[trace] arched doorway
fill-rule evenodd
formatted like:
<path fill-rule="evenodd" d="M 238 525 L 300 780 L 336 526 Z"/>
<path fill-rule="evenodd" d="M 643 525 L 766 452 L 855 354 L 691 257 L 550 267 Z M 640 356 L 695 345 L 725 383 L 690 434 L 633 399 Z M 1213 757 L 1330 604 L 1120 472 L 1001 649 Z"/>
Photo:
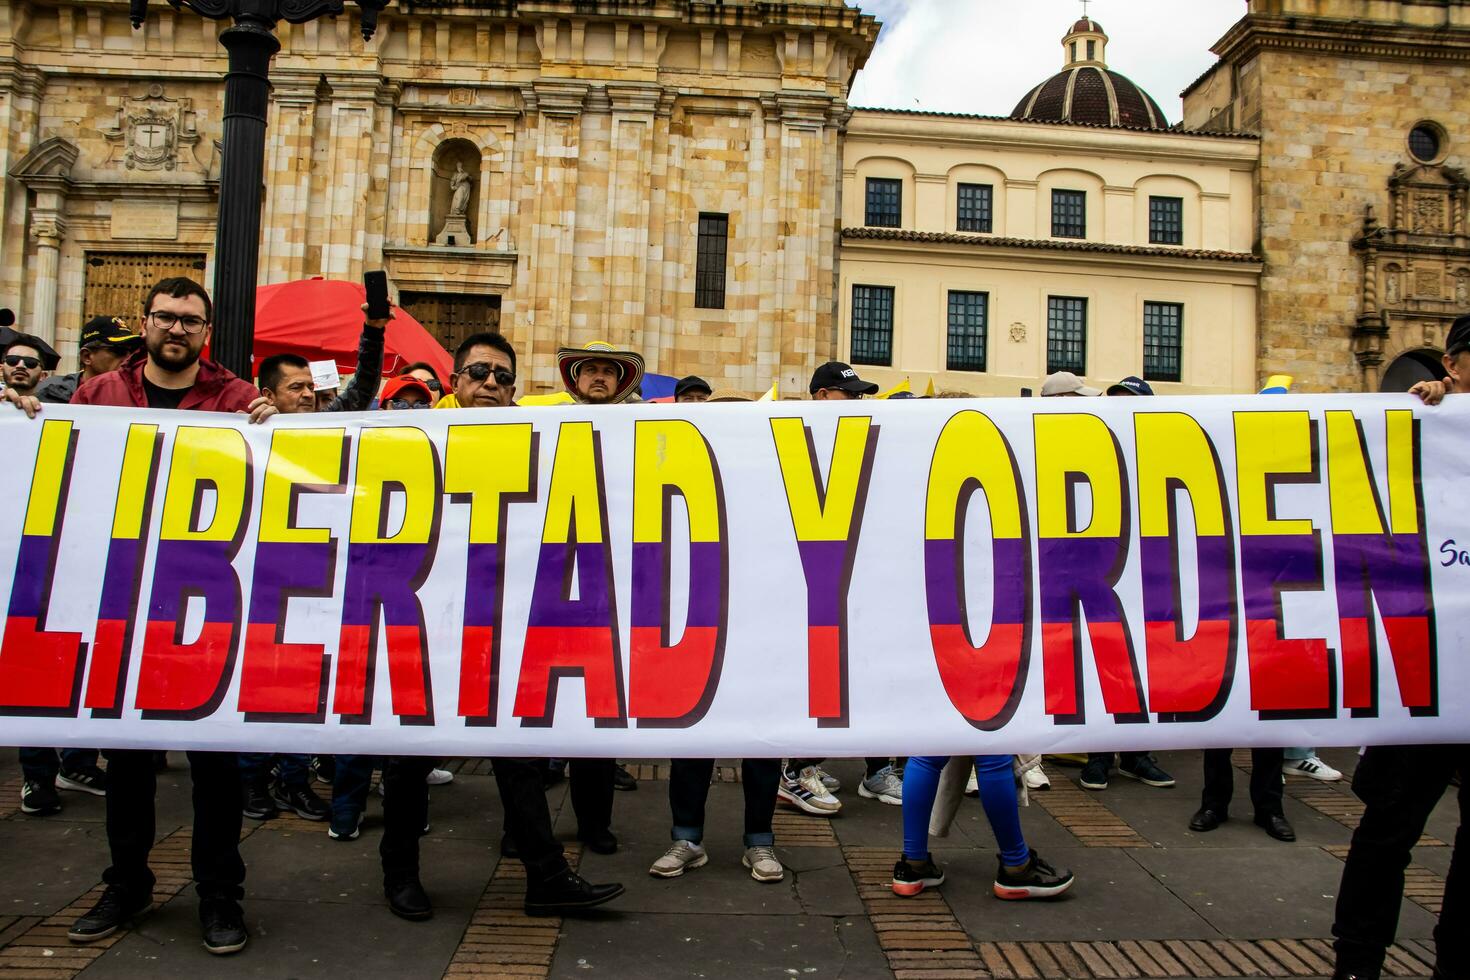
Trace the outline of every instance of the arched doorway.
<path fill-rule="evenodd" d="M 1427 349 L 1406 352 L 1396 358 L 1383 373 L 1380 388 L 1380 392 L 1405 392 L 1420 380 L 1439 380 L 1445 376 L 1441 352 Z"/>

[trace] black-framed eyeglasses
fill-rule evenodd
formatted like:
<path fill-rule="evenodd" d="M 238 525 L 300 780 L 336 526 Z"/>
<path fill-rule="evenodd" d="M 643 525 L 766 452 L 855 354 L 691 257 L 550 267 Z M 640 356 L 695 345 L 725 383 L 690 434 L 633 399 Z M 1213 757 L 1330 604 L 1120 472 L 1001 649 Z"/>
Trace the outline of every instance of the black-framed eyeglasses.
<path fill-rule="evenodd" d="M 34 370 L 41 366 L 41 362 L 39 358 L 30 356 L 10 354 L 5 356 L 4 363 L 8 366 L 14 368 L 23 365 L 28 369 Z"/>
<path fill-rule="evenodd" d="M 148 317 L 156 328 L 168 332 L 178 325 L 186 334 L 199 334 L 209 322 L 203 318 L 195 316 L 187 316 L 181 317 L 169 312 L 158 311 L 149 313 Z"/>
<path fill-rule="evenodd" d="M 462 373 L 468 375 L 473 381 L 482 383 L 493 375 L 496 385 L 507 388 L 515 382 L 515 374 L 503 368 L 494 368 L 486 362 L 477 362 L 466 366 L 462 369 Z"/>
<path fill-rule="evenodd" d="M 389 399 L 384 405 L 394 410 L 403 410 L 426 409 L 431 407 L 427 402 L 419 401 L 413 401 L 405 399 Z"/>

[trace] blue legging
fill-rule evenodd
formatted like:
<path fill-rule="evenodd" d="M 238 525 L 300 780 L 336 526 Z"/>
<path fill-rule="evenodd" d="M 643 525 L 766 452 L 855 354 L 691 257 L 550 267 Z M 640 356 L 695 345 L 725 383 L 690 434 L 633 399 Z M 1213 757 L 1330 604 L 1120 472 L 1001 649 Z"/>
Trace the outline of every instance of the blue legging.
<path fill-rule="evenodd" d="M 981 755 L 974 758 L 981 802 L 998 844 L 1002 863 L 1014 867 L 1026 864 L 1031 854 L 1021 829 L 1012 755 Z M 918 861 L 929 857 L 928 839 L 930 819 L 942 770 L 949 761 L 949 757 L 910 757 L 904 771 L 902 812 L 903 822 L 903 857 Z"/>

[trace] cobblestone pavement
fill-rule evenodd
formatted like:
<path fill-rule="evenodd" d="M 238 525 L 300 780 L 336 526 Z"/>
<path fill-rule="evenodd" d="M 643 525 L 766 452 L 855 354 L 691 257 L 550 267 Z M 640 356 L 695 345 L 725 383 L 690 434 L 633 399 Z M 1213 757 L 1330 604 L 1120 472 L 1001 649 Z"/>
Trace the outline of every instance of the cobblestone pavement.
<path fill-rule="evenodd" d="M 1244 773 L 1237 773 L 1236 819 L 1206 836 L 1186 830 L 1201 785 L 1199 753 L 1163 753 L 1159 759 L 1180 781 L 1165 791 L 1118 778 L 1101 794 L 1079 789 L 1075 769 L 1048 763 L 1053 785 L 1022 813 L 1028 839 L 1049 861 L 1075 869 L 1078 885 L 1057 903 L 1005 903 L 991 897 L 995 847 L 978 802 L 966 800 L 952 836 L 935 844 L 949 881 L 915 899 L 896 898 L 887 886 L 900 841 L 899 809 L 856 796 L 861 762 L 831 763 L 843 783 L 844 812 L 830 820 L 778 810 L 778 852 L 789 872 L 780 884 L 758 884 L 741 868 L 739 767 L 719 765 L 709 805 L 708 865 L 673 881 L 650 878 L 646 869 L 668 844 L 667 765 L 648 762 L 629 765 L 641 780 L 638 791 L 617 794 L 614 825 L 623 848 L 608 858 L 568 848 L 589 879 L 626 883 L 626 896 L 586 918 L 529 919 L 519 910 L 525 878 L 518 863 L 497 857 L 502 815 L 486 761 L 454 760 L 455 782 L 432 790 L 431 831 L 424 843 L 424 881 L 436 905 L 430 922 L 406 923 L 388 913 L 380 888 L 376 795 L 359 841 L 333 842 L 322 825 L 283 815 L 264 823 L 247 820 L 241 845 L 249 870 L 245 908 L 252 941 L 237 957 L 210 958 L 201 947 L 189 877 L 188 776 L 182 754 L 160 778 L 157 910 L 134 929 L 87 947 L 67 943 L 65 926 L 95 898 L 106 857 L 102 799 L 65 791 L 63 813 L 42 819 L 18 813 L 20 772 L 12 749 L 0 761 L 0 977 L 51 980 L 175 976 L 242 977 L 558 978 L 785 977 L 944 980 L 975 978 L 1315 977 L 1330 974 L 1330 923 L 1343 857 L 1361 808 L 1346 786 L 1289 778 L 1286 808 L 1300 836 L 1296 844 L 1275 843 L 1250 823 Z M 1459 814 L 1447 796 L 1416 852 L 1388 976 L 1427 977 L 1433 960 L 1432 932 Z M 570 841 L 575 831 L 563 784 L 549 791 L 560 834 Z M 1323 755 L 1349 771 L 1355 754 L 1337 749 Z"/>

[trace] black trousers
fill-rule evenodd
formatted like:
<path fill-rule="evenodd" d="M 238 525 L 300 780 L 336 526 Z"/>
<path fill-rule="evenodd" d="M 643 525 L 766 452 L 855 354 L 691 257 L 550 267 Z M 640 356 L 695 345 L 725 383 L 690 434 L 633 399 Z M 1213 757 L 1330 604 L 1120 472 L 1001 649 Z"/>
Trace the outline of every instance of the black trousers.
<path fill-rule="evenodd" d="M 427 757 L 391 757 L 384 762 L 384 832 L 379 846 L 385 883 L 418 877 L 420 866 L 420 839 L 428 818 L 429 790 L 425 779 L 438 760 Z M 505 813 L 505 828 L 515 842 L 530 880 L 540 881 L 567 869 L 562 846 L 554 835 L 541 775 L 529 761 L 497 758 L 491 761 Z"/>
<path fill-rule="evenodd" d="M 702 843 L 706 805 L 714 763 L 714 759 L 672 759 L 671 764 L 669 794 L 673 823 L 672 838 Z M 772 823 L 781 772 L 781 762 L 777 759 L 744 759 L 741 764 L 744 801 L 744 846 L 771 846 L 774 841 Z"/>
<path fill-rule="evenodd" d="M 1256 816 L 1284 815 L 1283 805 L 1284 779 L 1282 771 L 1283 748 L 1252 748 L 1252 771 L 1250 781 L 1250 795 Z M 1231 760 L 1232 749 L 1208 749 L 1203 752 L 1204 786 L 1202 797 L 1202 808 L 1211 809 L 1223 815 L 1228 814 L 1229 805 L 1233 796 L 1234 776 Z"/>
<path fill-rule="evenodd" d="M 1404 888 L 1404 872 L 1428 819 L 1457 771 L 1464 773 L 1470 766 L 1470 745 L 1370 746 L 1354 773 L 1353 790 L 1367 807 L 1354 834 L 1339 890 L 1333 929 L 1338 968 L 1376 976 L 1384 963 L 1386 948 L 1394 943 Z M 1464 820 L 1469 795 L 1462 778 L 1458 798 L 1462 820 L 1456 834 L 1439 921 L 1434 932 L 1438 970 L 1446 977 L 1470 977 L 1470 900 L 1465 869 L 1458 864 L 1458 845 L 1468 842 Z"/>
<path fill-rule="evenodd" d="M 605 831 L 611 826 L 616 759 L 573 759 L 569 761 L 570 797 L 577 821 L 579 835 L 585 836 Z"/>
<path fill-rule="evenodd" d="M 194 821 L 191 849 L 192 872 L 200 899 L 225 898 L 237 901 L 243 897 L 244 866 L 238 846 L 242 823 L 240 777 L 236 753 L 189 751 Z M 108 790 L 106 796 L 106 828 L 112 864 L 103 874 L 103 881 L 138 894 L 150 894 L 156 880 L 147 863 L 156 833 L 155 815 L 156 773 L 152 750 L 110 750 L 105 753 L 108 760 Z"/>

